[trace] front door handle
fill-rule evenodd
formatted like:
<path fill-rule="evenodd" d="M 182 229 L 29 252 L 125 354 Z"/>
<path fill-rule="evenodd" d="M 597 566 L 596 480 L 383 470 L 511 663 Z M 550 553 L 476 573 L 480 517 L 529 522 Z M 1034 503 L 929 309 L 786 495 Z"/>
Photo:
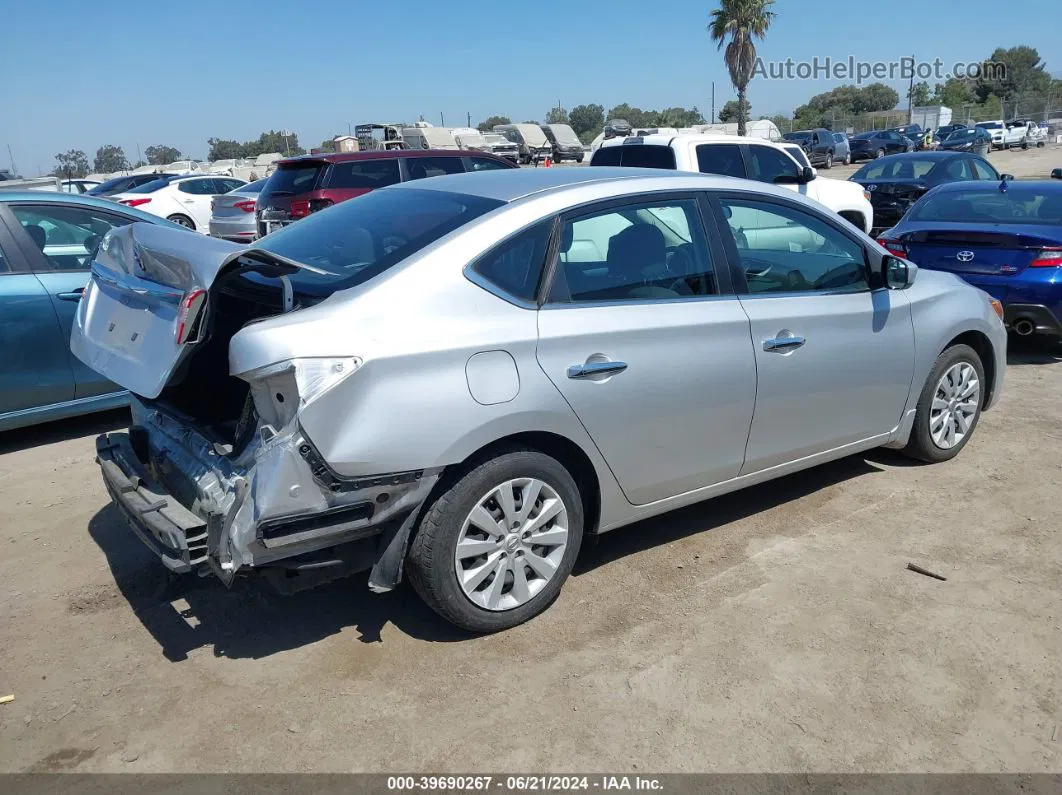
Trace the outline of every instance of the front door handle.
<path fill-rule="evenodd" d="M 618 361 L 595 361 L 582 364 L 570 366 L 567 370 L 567 377 L 570 379 L 579 379 L 602 375 L 612 375 L 620 373 L 626 370 L 628 366 L 626 363 Z"/>
<path fill-rule="evenodd" d="M 778 352 L 782 353 L 797 349 L 806 343 L 806 339 L 802 337 L 791 335 L 786 336 L 781 336 L 763 341 L 763 350 L 769 352 Z"/>
<path fill-rule="evenodd" d="M 80 300 L 84 291 L 84 288 L 79 288 L 73 291 L 59 293 L 55 296 L 61 300 L 76 302 Z"/>

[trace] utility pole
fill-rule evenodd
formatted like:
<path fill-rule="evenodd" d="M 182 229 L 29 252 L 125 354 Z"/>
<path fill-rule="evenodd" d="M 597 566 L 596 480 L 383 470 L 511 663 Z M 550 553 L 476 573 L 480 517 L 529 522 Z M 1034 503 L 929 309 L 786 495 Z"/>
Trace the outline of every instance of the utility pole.
<path fill-rule="evenodd" d="M 7 144 L 7 150 L 9 158 L 10 172 L 13 178 L 18 178 L 18 172 L 16 168 L 10 146 L 11 145 Z"/>
<path fill-rule="evenodd" d="M 443 112 L 440 112 L 440 126 L 441 126 L 445 127 L 445 123 L 444 116 Z"/>
<path fill-rule="evenodd" d="M 716 118 L 715 109 L 716 105 L 715 98 L 715 81 L 712 81 L 712 88 L 711 111 L 711 123 L 715 125 Z"/>
<path fill-rule="evenodd" d="M 467 119 L 466 124 L 467 127 L 471 128 L 471 113 L 466 111 L 466 115 Z"/>
<path fill-rule="evenodd" d="M 141 149 L 139 143 L 137 143 L 137 150 L 138 154 L 137 161 L 138 163 L 142 161 L 143 159 L 141 152 Z"/>
<path fill-rule="evenodd" d="M 348 122 L 348 136 L 352 136 L 352 127 L 350 122 Z"/>
<path fill-rule="evenodd" d="M 909 88 L 908 99 L 908 106 L 907 123 L 912 124 L 913 108 L 913 97 L 914 75 L 914 71 L 915 59 L 913 54 L 912 56 L 912 69 Z"/>

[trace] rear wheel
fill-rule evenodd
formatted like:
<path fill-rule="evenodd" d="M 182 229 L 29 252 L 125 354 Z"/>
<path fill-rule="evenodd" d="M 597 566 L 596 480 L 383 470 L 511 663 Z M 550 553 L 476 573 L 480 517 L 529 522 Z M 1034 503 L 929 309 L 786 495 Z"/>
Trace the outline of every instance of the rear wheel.
<path fill-rule="evenodd" d="M 824 163 L 824 169 L 831 169 L 833 166 L 833 156 L 832 152 L 827 153 L 825 162 Z"/>
<path fill-rule="evenodd" d="M 843 162 L 846 166 L 851 164 L 852 162 L 852 156 L 850 152 L 846 154 Z"/>
<path fill-rule="evenodd" d="M 977 353 L 968 345 L 955 345 L 945 350 L 938 358 L 924 386 L 918 401 L 911 437 L 904 451 L 908 456 L 930 463 L 946 461 L 956 456 L 971 438 L 980 416 L 985 381 L 983 365 Z"/>
<path fill-rule="evenodd" d="M 424 515 L 409 550 L 407 568 L 413 588 L 432 609 L 457 626 L 475 632 L 487 633 L 511 628 L 539 614 L 552 603 L 570 573 L 579 550 L 583 528 L 582 499 L 569 471 L 555 459 L 528 448 L 511 448 L 472 465 L 435 499 Z"/>
<path fill-rule="evenodd" d="M 196 228 L 192 219 L 187 216 L 180 214 L 175 214 L 167 217 L 167 220 L 193 230 Z"/>

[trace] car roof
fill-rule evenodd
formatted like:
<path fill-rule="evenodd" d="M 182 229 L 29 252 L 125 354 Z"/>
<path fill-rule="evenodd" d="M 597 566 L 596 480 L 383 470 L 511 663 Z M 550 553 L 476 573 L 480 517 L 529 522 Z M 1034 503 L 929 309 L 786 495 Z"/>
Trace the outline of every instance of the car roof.
<path fill-rule="evenodd" d="M 110 200 L 93 197 L 86 194 L 71 194 L 59 192 L 37 191 L 0 191 L 0 204 L 7 204 L 29 202 L 56 204 L 68 204 L 78 206 L 86 206 L 135 217 L 140 220 L 155 223 L 161 221 L 166 222 L 158 216 L 152 215 Z"/>
<path fill-rule="evenodd" d="M 762 138 L 747 136 L 738 136 L 720 132 L 708 132 L 706 133 L 657 133 L 640 136 L 619 137 L 605 140 L 601 143 L 601 148 L 628 145 L 636 146 L 640 144 L 624 143 L 636 139 L 640 139 L 643 145 L 668 146 L 675 142 L 706 143 L 748 143 L 778 147 L 786 145 L 793 145 L 793 141 L 772 141 Z"/>
<path fill-rule="evenodd" d="M 924 151 L 900 153 L 889 155 L 884 158 L 869 161 L 866 165 L 870 165 L 881 160 L 890 159 L 945 160 L 966 157 L 972 157 L 977 156 L 969 152 L 961 152 L 933 150 L 931 151 Z"/>
<path fill-rule="evenodd" d="M 932 194 L 965 191 L 969 190 L 988 193 L 1000 191 L 1001 180 L 966 180 L 944 183 L 933 188 Z M 1046 191 L 1062 194 L 1062 184 L 1057 180 L 1011 180 L 1006 182 L 1008 193 L 1040 193 Z"/>
<path fill-rule="evenodd" d="M 322 162 L 333 163 L 384 158 L 435 157 L 441 156 L 445 157 L 480 156 L 494 157 L 488 153 L 472 150 L 450 149 L 396 149 L 394 150 L 373 150 L 353 152 L 328 153 L 287 158 L 277 161 L 277 167 L 295 166 L 304 163 L 317 163 Z"/>
<path fill-rule="evenodd" d="M 736 187 L 792 197 L 793 192 L 762 183 L 721 176 L 665 169 L 622 167 L 589 167 L 585 168 L 552 168 L 496 170 L 445 175 L 393 185 L 381 190 L 432 190 L 476 196 L 508 203 L 534 194 L 559 193 L 593 183 L 626 182 L 631 192 L 637 192 L 639 182 L 660 185 L 662 181 L 675 180 L 675 190 L 691 189 L 691 183 L 699 189 L 732 189 Z"/>

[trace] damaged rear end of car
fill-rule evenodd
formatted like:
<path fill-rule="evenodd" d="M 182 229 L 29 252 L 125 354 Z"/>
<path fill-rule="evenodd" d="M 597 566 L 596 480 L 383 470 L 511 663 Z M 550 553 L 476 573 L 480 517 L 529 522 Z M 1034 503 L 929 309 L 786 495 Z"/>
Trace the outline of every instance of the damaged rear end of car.
<path fill-rule="evenodd" d="M 265 327 L 268 319 L 309 310 L 334 292 L 334 286 L 308 291 L 292 285 L 292 275 L 319 272 L 281 255 L 145 224 L 132 224 L 109 233 L 97 254 L 72 334 L 71 349 L 78 358 L 132 392 L 132 424 L 127 432 L 106 433 L 97 439 L 97 457 L 110 497 L 136 533 L 172 571 L 217 575 L 226 584 L 247 573 L 262 572 L 282 590 L 295 590 L 373 567 L 370 586 L 383 591 L 397 584 L 404 548 L 388 551 L 397 538 L 403 545 L 410 524 L 441 473 L 428 469 L 346 477 L 333 470 L 304 430 L 302 421 L 322 397 L 359 372 L 364 361 L 335 346 L 333 355 L 303 357 L 274 342 L 285 330 Z"/>

